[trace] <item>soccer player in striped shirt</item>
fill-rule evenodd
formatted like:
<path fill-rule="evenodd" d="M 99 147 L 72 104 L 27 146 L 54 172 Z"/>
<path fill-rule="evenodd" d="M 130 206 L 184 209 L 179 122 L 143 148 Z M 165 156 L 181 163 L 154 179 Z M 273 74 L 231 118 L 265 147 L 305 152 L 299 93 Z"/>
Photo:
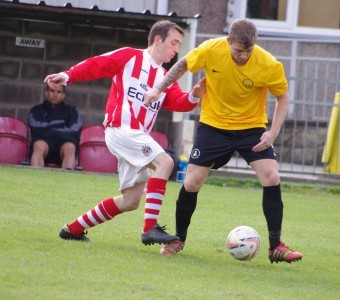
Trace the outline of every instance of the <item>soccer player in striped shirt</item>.
<path fill-rule="evenodd" d="M 167 243 L 177 241 L 179 237 L 166 233 L 164 226 L 158 225 L 158 219 L 166 189 L 166 185 L 174 166 L 173 160 L 155 140 L 149 134 L 155 122 L 158 113 L 161 107 L 171 111 L 187 112 L 196 107 L 199 100 L 205 92 L 205 79 L 199 81 L 190 92 L 183 92 L 176 82 L 166 89 L 152 105 L 144 105 L 144 93 L 150 88 L 162 81 L 166 72 L 161 64 L 170 62 L 178 53 L 180 45 L 184 36 L 184 31 L 175 23 L 164 20 L 155 23 L 149 33 L 147 49 L 123 48 L 101 55 L 89 58 L 72 67 L 67 71 L 47 76 L 44 81 L 51 86 L 68 85 L 75 82 L 91 80 L 107 77 L 111 79 L 112 83 L 107 102 L 104 123 L 106 144 L 111 153 L 118 158 L 118 171 L 120 182 L 120 195 L 103 200 L 95 207 L 62 228 L 59 234 L 61 238 L 71 240 L 90 241 L 86 235 L 86 229 L 100 224 L 113 218 L 119 214 L 137 209 L 142 198 L 146 183 L 146 198 L 144 220 L 144 227 L 141 237 L 142 244 Z"/>

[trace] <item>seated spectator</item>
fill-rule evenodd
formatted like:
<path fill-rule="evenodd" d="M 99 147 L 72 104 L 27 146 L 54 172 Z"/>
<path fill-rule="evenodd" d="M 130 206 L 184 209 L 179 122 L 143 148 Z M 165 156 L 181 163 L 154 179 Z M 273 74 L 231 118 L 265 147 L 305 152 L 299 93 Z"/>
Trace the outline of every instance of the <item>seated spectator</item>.
<path fill-rule="evenodd" d="M 78 148 L 80 135 L 83 123 L 79 113 L 75 107 L 64 104 L 65 92 L 65 86 L 49 87 L 47 84 L 45 92 L 46 100 L 41 104 L 34 106 L 31 110 L 29 114 L 28 122 L 31 132 L 32 139 L 30 149 L 31 156 L 30 165 L 37 167 L 43 167 L 48 163 L 53 163 L 59 165 L 64 169 L 75 169 L 76 163 L 76 155 Z"/>

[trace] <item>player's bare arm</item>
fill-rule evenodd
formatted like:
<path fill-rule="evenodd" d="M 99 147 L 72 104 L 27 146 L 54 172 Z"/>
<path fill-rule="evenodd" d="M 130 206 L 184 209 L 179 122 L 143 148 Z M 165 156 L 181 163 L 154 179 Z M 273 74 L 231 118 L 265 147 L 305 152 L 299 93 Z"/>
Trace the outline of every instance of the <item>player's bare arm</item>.
<path fill-rule="evenodd" d="M 183 57 L 171 68 L 164 78 L 161 83 L 160 83 L 155 87 L 151 89 L 144 94 L 144 104 L 149 105 L 153 102 L 157 100 L 162 91 L 177 80 L 188 70 L 187 65 L 186 59 L 187 58 Z"/>
<path fill-rule="evenodd" d="M 203 96 L 206 91 L 206 78 L 204 77 L 197 82 L 192 89 L 192 95 L 196 98 L 202 98 Z"/>
<path fill-rule="evenodd" d="M 182 77 L 183 74 L 188 70 L 187 65 L 186 59 L 187 58 L 183 57 L 171 68 L 164 78 L 162 82 L 155 87 L 156 88 L 161 91 L 162 91 L 177 80 Z"/>
<path fill-rule="evenodd" d="M 277 100 L 275 109 L 272 123 L 271 128 L 269 131 L 267 131 L 262 135 L 260 143 L 254 146 L 252 150 L 255 152 L 260 152 L 266 149 L 273 144 L 275 140 L 279 134 L 283 123 L 286 117 L 288 111 L 289 101 L 289 95 L 288 91 L 282 95 L 277 97 Z"/>

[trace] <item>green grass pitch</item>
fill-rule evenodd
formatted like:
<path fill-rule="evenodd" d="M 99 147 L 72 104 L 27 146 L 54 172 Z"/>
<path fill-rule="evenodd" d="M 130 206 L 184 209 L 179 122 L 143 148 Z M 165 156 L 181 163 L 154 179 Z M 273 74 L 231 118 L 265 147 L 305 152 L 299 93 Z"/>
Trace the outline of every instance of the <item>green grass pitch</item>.
<path fill-rule="evenodd" d="M 144 210 L 144 199 L 138 210 L 120 215 L 110 221 L 89 230 L 88 236 L 94 242 L 88 243 L 61 240 L 57 234 L 65 223 L 70 222 L 93 207 L 106 197 L 118 195 L 118 176 L 14 167 L 0 166 L 0 196 L 1 200 L 0 221 L 1 244 L 0 249 L 0 299 L 163 299 L 340 299 L 340 282 L 339 219 L 340 199 L 339 194 L 317 189 L 313 185 L 288 189 L 283 188 L 283 198 L 285 207 L 282 240 L 291 247 L 304 254 L 303 260 L 295 263 L 270 264 L 267 255 L 267 232 L 261 204 L 262 192 L 257 186 L 235 187 L 205 184 L 199 194 L 199 201 L 193 217 L 185 249 L 172 258 L 159 256 L 160 245 L 144 246 L 140 241 Z M 260 232 L 262 247 L 257 257 L 249 262 L 236 261 L 227 253 L 225 243 L 228 232 L 238 225 L 248 225 Z M 175 203 L 181 184 L 169 181 L 159 222 L 162 226 L 166 224 L 170 233 L 175 233 Z"/>

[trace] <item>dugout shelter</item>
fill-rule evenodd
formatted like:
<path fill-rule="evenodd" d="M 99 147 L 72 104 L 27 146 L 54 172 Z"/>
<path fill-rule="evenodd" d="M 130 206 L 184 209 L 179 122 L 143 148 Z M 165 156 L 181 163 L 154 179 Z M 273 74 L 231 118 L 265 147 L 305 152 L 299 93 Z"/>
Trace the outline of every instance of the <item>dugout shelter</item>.
<path fill-rule="evenodd" d="M 147 48 L 147 36 L 152 25 L 157 21 L 163 19 L 173 21 L 182 27 L 186 34 L 181 47 L 181 52 L 178 56 L 182 56 L 195 46 L 197 23 L 200 15 L 191 17 L 179 16 L 173 11 L 166 15 L 154 14 L 147 10 L 138 13 L 126 11 L 119 6 L 115 11 L 102 10 L 95 6 L 88 8 L 73 7 L 70 3 L 60 6 L 47 5 L 43 0 L 33 5 L 16 0 L 0 2 L 0 116 L 14 117 L 26 123 L 28 114 L 30 108 L 44 100 L 44 88 L 43 80 L 47 74 L 59 72 L 66 69 L 88 57 L 108 52 L 121 47 L 130 46 L 140 48 Z M 111 82 L 108 78 L 95 81 L 80 83 L 66 87 L 66 102 L 78 108 L 84 120 L 84 125 L 101 125 L 104 116 L 106 100 Z M 185 115 L 181 113 L 173 113 L 162 109 L 155 125 L 154 130 L 169 134 L 171 147 L 179 153 L 182 151 L 182 137 Z M 181 79 L 180 84 L 184 90 L 190 90 L 192 86 L 192 75 L 188 73 Z M 179 57 L 175 57 L 173 61 L 163 67 L 170 68 Z"/>

